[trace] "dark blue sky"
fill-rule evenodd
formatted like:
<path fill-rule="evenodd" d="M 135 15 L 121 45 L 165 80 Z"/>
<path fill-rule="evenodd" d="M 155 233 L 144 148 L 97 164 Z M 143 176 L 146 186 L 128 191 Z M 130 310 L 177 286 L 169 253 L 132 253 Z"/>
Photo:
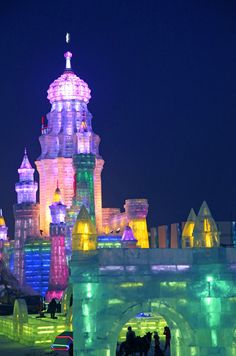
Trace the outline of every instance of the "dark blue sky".
<path fill-rule="evenodd" d="M 0 10 L 1 124 L 0 150 L 1 154 L 0 203 L 11 231 L 13 230 L 12 206 L 16 199 L 14 185 L 18 178 L 17 169 L 21 163 L 24 147 L 27 147 L 32 163 L 38 156 L 41 150 L 38 141 L 41 117 L 50 110 L 46 92 L 50 83 L 62 73 L 64 68 L 65 32 L 71 32 L 70 48 L 73 53 L 72 65 L 75 72 L 88 83 L 92 91 L 92 98 L 88 107 L 94 117 L 93 124 L 94 131 L 102 137 L 101 152 L 106 162 L 103 173 L 103 206 L 122 207 L 125 198 L 147 197 L 150 205 L 149 226 L 185 220 L 191 206 L 197 210 L 204 199 L 208 202 L 214 216 L 218 220 L 236 218 L 236 170 L 235 163 L 236 95 L 236 1 L 194 1 L 124 0 L 68 1 L 49 1 L 2 1 Z"/>

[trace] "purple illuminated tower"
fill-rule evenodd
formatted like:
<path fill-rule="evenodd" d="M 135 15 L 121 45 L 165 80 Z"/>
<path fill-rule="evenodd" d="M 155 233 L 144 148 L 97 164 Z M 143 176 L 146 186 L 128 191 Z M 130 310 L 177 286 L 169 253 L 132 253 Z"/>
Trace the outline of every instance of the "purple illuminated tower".
<path fill-rule="evenodd" d="M 36 193 L 38 189 L 38 184 L 34 180 L 34 170 L 29 162 L 26 150 L 25 151 L 22 163 L 18 170 L 19 176 L 19 182 L 15 184 L 15 188 L 17 195 L 17 204 L 14 205 L 15 228 L 14 263 L 14 272 L 21 285 L 24 283 L 24 255 L 23 251 L 25 242 L 27 237 L 32 236 L 34 237 L 39 235 L 39 204 L 36 203 Z"/>
<path fill-rule="evenodd" d="M 61 193 L 59 188 L 57 187 L 54 196 L 53 202 L 50 206 L 51 217 L 52 221 L 50 224 L 51 250 L 50 274 L 49 283 L 49 287 L 48 291 L 46 295 L 46 300 L 49 301 L 53 298 L 61 299 L 63 293 L 67 286 L 68 278 L 68 268 L 66 259 L 65 246 L 65 237 L 66 223 L 65 225 L 66 206 L 62 202 Z"/>
<path fill-rule="evenodd" d="M 99 149 L 100 137 L 93 132 L 91 122 L 92 116 L 87 107 L 87 105 L 91 97 L 88 85 L 74 73 L 71 67 L 71 59 L 72 55 L 69 51 L 64 54 L 66 61 L 66 66 L 63 74 L 50 85 L 48 91 L 48 98 L 51 104 L 51 111 L 47 115 L 47 123 L 43 123 L 42 134 L 39 139 L 41 147 L 41 154 L 36 163 L 39 174 L 40 182 L 40 226 L 46 235 L 48 234 L 50 219 L 49 205 L 50 205 L 53 197 L 53 193 L 57 180 L 60 182 L 60 187 L 63 200 L 68 209 L 71 207 L 74 194 L 74 178 L 73 155 L 82 154 L 91 154 L 95 156 L 95 165 L 93 173 L 94 179 L 94 198 L 96 225 L 98 230 L 102 231 L 102 213 L 101 174 L 104 162 L 99 153 Z"/>

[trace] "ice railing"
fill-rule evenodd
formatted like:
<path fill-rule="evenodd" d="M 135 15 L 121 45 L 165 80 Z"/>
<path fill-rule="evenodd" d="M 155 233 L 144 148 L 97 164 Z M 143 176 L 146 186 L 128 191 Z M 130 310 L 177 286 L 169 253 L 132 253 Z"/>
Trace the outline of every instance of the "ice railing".
<path fill-rule="evenodd" d="M 150 272 L 148 273 L 173 272 L 187 272 L 194 266 L 210 264 L 220 264 L 225 265 L 230 269 L 236 271 L 236 249 L 230 248 L 213 248 L 211 249 L 102 249 L 98 251 L 99 269 L 101 273 L 117 272 L 136 272 L 140 270 L 145 270 Z"/>

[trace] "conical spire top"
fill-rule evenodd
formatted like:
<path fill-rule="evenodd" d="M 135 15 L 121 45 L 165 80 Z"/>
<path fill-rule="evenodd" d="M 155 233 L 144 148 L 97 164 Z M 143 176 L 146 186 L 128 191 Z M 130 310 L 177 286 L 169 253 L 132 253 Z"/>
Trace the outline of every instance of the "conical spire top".
<path fill-rule="evenodd" d="M 53 202 L 54 203 L 62 203 L 62 201 L 61 192 L 59 188 L 58 181 L 57 182 L 57 187 L 54 193 Z"/>
<path fill-rule="evenodd" d="M 198 213 L 198 217 L 212 217 L 212 215 L 208 206 L 206 202 L 207 201 L 203 201 L 203 202 Z"/>
<path fill-rule="evenodd" d="M 96 228 L 92 221 L 90 216 L 85 206 L 83 204 L 82 206 L 76 220 L 75 224 L 73 228 L 73 234 L 96 234 Z"/>
<path fill-rule="evenodd" d="M 191 221 L 195 222 L 197 217 L 195 212 L 193 208 L 192 207 L 188 216 L 187 221 Z"/>
<path fill-rule="evenodd" d="M 123 233 L 122 238 L 121 240 L 124 241 L 137 241 L 134 236 L 133 232 L 130 226 L 126 226 Z"/>
<path fill-rule="evenodd" d="M 24 150 L 24 156 L 21 164 L 20 169 L 32 169 L 32 167 L 29 161 L 26 148 Z"/>

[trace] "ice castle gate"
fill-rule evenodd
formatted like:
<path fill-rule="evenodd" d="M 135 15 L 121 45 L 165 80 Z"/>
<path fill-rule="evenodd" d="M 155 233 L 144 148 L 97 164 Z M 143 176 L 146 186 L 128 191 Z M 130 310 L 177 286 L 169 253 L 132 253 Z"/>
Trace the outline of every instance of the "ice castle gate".
<path fill-rule="evenodd" d="M 194 249 L 185 249 L 104 249 L 92 251 L 73 251 L 72 259 L 70 264 L 71 274 L 70 280 L 73 285 L 73 315 L 74 345 L 74 355 L 79 356 L 87 355 L 108 356 L 114 356 L 118 337 L 122 326 L 138 313 L 143 312 L 156 312 L 165 318 L 172 332 L 171 349 L 171 356 L 208 356 L 213 355 L 236 356 L 236 284 L 235 280 L 236 270 L 236 249 L 232 248 Z"/>

